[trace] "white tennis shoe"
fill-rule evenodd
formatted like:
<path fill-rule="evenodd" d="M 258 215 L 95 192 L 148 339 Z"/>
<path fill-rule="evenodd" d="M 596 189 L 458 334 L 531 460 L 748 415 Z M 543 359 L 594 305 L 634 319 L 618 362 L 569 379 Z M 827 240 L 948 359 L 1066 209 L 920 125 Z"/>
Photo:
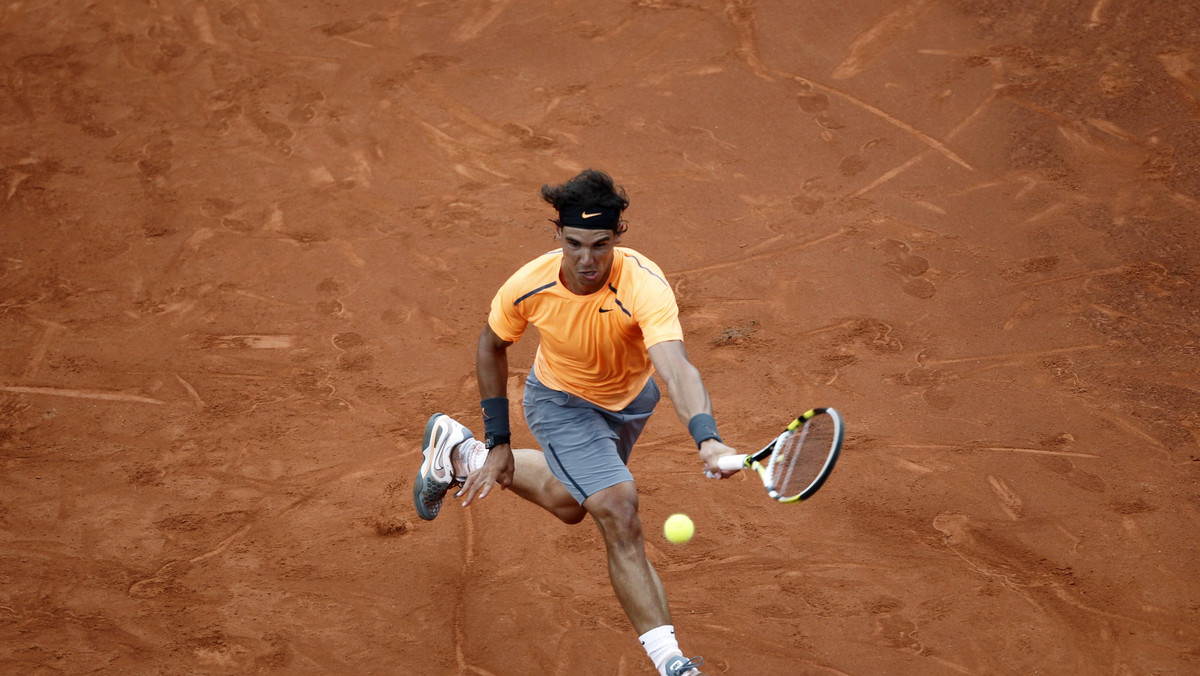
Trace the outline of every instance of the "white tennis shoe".
<path fill-rule="evenodd" d="M 414 502 L 418 515 L 425 520 L 433 520 L 439 512 L 445 495 L 451 487 L 459 485 L 462 480 L 454 475 L 451 454 L 457 445 L 473 436 L 469 429 L 444 414 L 436 413 L 427 422 L 423 440 L 423 460 L 414 482 Z"/>

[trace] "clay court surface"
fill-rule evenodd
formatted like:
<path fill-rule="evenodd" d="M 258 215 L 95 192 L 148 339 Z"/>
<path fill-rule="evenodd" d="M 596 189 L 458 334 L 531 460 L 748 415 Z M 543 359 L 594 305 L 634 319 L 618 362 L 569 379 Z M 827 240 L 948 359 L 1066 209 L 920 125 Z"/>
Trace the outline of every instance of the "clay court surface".
<path fill-rule="evenodd" d="M 523 262 L 556 246 L 537 190 L 590 166 L 610 171 L 631 195 L 627 244 L 660 263 L 677 291 L 690 355 L 705 376 L 726 441 L 753 451 L 805 407 L 836 405 L 851 432 L 835 476 L 811 502 L 780 507 L 748 476 L 706 481 L 692 444 L 666 398 L 634 456 L 649 554 L 666 585 L 683 647 L 715 674 L 1193 674 L 1200 671 L 1200 359 L 1200 46 L 1193 2 L 1004 0 L 690 1 L 236 2 L 231 0 L 58 2 L 27 0 L 0 8 L 0 673 L 647 675 L 654 673 L 611 591 L 596 527 L 564 525 L 506 492 L 423 523 L 410 497 L 426 418 L 440 410 L 479 428 L 473 349 L 494 289 Z M 697 538 L 681 547 L 661 538 L 662 520 L 680 510 L 696 520 Z M 536 345 L 532 334 L 511 350 L 515 399 Z M 521 424 L 514 445 L 535 444 Z"/>

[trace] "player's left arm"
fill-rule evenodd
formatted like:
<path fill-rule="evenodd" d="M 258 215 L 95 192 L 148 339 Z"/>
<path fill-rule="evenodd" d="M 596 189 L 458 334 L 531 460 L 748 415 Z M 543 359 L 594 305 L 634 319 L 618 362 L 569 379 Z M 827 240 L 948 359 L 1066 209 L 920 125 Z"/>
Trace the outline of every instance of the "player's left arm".
<path fill-rule="evenodd" d="M 669 396 L 680 420 L 686 427 L 696 415 L 704 414 L 712 417 L 711 399 L 705 387 L 699 370 L 691 363 L 681 340 L 670 340 L 657 343 L 648 349 L 652 363 L 666 384 Z M 700 443 L 699 452 L 708 472 L 724 477 L 734 475 L 736 471 L 721 470 L 718 466 L 718 459 L 722 456 L 736 454 L 735 450 L 718 439 L 709 439 Z"/>

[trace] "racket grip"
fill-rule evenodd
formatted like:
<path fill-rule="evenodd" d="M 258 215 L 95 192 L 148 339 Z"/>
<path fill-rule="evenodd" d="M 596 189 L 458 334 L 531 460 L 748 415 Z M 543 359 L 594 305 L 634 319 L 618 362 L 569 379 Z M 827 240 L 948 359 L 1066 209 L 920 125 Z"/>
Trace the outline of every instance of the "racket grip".
<path fill-rule="evenodd" d="M 740 470 L 745 467 L 745 460 L 748 455 L 731 455 L 723 456 L 718 459 L 718 465 L 721 470 L 725 471 Z"/>

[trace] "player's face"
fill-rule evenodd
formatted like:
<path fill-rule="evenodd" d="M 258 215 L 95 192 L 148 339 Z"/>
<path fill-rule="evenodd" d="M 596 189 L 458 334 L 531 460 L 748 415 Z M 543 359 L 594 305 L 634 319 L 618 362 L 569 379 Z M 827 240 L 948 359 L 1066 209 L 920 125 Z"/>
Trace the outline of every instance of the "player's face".
<path fill-rule="evenodd" d="M 596 230 L 557 226 L 556 236 L 562 243 L 563 258 L 560 275 L 567 289 L 578 295 L 587 295 L 602 289 L 607 282 L 613 261 L 615 247 L 620 240 L 620 235 L 610 230 Z"/>

